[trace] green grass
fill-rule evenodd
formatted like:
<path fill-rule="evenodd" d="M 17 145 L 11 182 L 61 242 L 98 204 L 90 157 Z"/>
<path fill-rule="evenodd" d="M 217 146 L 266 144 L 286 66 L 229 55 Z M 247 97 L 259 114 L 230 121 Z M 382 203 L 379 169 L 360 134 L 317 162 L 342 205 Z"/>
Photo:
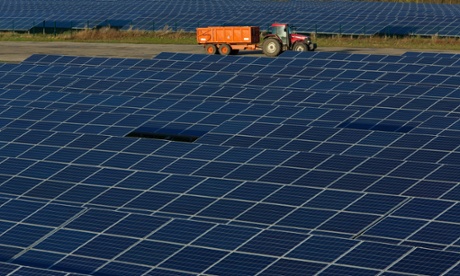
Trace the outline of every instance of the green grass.
<path fill-rule="evenodd" d="M 156 32 L 135 30 L 127 31 L 118 31 L 114 29 L 106 28 L 95 30 L 69 31 L 61 34 L 23 33 L 6 32 L 0 33 L 0 41 L 25 41 L 48 42 L 94 42 L 117 43 L 158 44 L 195 44 L 196 42 L 195 34 L 182 31 L 175 32 L 167 28 Z"/>
<path fill-rule="evenodd" d="M 0 33 L 0 41 L 28 41 L 51 42 L 92 42 L 149 44 L 182 44 L 195 45 L 196 41 L 195 34 L 183 31 L 174 32 L 167 28 L 159 31 L 140 31 L 136 30 L 126 31 L 119 31 L 107 28 L 107 29 L 77 31 L 54 35 L 55 34 L 36 34 L 16 33 L 10 32 Z M 460 51 L 460 38 L 423 37 L 414 36 L 398 37 L 372 36 L 359 36 L 355 37 L 347 36 L 312 36 L 313 41 L 317 43 L 319 48 L 324 47 L 382 48 L 420 49 L 433 50 L 445 50 Z"/>
<path fill-rule="evenodd" d="M 409 49 L 432 50 L 445 50 L 460 51 L 460 38 L 443 38 L 435 36 L 431 37 L 423 37 L 415 36 L 399 37 L 365 36 L 361 37 L 339 36 L 334 37 L 318 37 L 313 39 L 318 45 L 318 47 L 346 47 L 369 48 L 390 48 Z"/>

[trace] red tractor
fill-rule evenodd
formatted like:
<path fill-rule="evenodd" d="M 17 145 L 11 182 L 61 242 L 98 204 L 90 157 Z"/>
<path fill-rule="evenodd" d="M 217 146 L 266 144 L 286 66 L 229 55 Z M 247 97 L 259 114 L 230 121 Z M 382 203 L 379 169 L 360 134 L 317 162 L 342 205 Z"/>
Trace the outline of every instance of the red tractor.
<path fill-rule="evenodd" d="M 203 45 L 207 54 L 220 54 L 224 55 L 235 54 L 242 50 L 252 50 L 261 49 L 265 55 L 272 57 L 277 56 L 282 52 L 286 50 L 303 51 L 312 51 L 316 49 L 316 44 L 311 42 L 311 37 L 295 33 L 292 27 L 287 24 L 273 23 L 268 32 L 261 36 L 260 31 L 260 27 L 256 26 L 213 26 L 196 29 L 197 39 L 198 44 Z M 264 39 L 261 46 L 260 42 L 261 37 Z"/>
<path fill-rule="evenodd" d="M 270 28 L 268 32 L 264 37 L 262 48 L 264 54 L 268 56 L 278 56 L 282 52 L 286 50 L 301 51 L 314 51 L 317 47 L 316 43 L 312 43 L 310 37 L 305 35 L 297 34 L 290 25 L 286 24 L 278 23 L 273 23 Z"/>

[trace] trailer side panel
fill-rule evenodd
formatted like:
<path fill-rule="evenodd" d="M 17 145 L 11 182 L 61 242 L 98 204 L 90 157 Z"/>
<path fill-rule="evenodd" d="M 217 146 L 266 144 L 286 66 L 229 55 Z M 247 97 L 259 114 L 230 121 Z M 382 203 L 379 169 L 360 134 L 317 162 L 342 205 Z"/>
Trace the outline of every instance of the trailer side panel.
<path fill-rule="evenodd" d="M 227 44 L 231 45 L 244 44 L 256 44 L 260 42 L 260 28 L 257 26 L 219 26 L 217 27 L 197 28 L 197 42 L 200 44 Z"/>

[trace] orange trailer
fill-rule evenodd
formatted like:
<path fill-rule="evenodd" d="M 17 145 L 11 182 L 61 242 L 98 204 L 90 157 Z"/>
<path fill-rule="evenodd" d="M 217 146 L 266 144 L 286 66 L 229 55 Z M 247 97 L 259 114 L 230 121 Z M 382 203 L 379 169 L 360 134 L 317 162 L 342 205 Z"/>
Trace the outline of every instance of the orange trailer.
<path fill-rule="evenodd" d="M 223 55 L 236 54 L 240 50 L 254 50 L 259 48 L 260 36 L 260 28 L 257 26 L 209 26 L 211 27 L 199 28 L 196 29 L 197 37 L 197 42 L 205 47 L 205 51 L 209 54 L 214 54 L 218 52 Z"/>

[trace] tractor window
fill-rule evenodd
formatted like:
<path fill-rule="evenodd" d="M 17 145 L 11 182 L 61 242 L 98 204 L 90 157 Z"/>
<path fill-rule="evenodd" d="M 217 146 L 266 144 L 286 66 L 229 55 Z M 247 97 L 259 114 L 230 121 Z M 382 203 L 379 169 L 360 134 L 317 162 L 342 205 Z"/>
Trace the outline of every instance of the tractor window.
<path fill-rule="evenodd" d="M 275 26 L 277 27 L 271 26 L 268 31 L 269 31 L 269 33 L 280 36 L 281 38 L 281 36 L 285 36 L 286 30 L 287 29 L 281 26 Z"/>
<path fill-rule="evenodd" d="M 274 28 L 276 30 L 274 30 L 276 35 L 280 36 L 278 37 L 283 37 L 287 36 L 285 34 L 285 29 L 282 27 L 278 27 Z"/>

